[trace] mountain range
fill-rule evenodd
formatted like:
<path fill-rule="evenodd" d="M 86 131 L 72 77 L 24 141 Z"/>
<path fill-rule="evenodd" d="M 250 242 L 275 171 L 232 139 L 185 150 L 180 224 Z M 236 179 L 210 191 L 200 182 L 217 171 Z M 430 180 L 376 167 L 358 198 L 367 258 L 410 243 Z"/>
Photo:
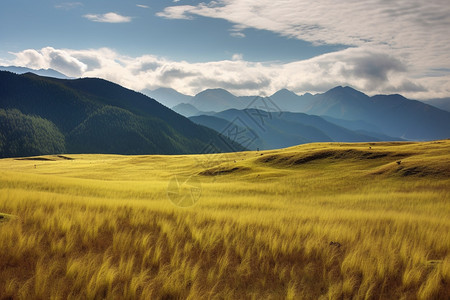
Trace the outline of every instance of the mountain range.
<path fill-rule="evenodd" d="M 237 151 L 248 149 L 272 149 L 313 142 L 359 142 L 405 140 L 423 140 L 444 139 L 450 137 L 450 113 L 419 101 L 407 99 L 400 95 L 376 95 L 371 97 L 350 87 L 336 87 L 324 93 L 298 95 L 286 89 L 280 90 L 269 97 L 249 96 L 236 96 L 223 89 L 208 89 L 194 96 L 184 95 L 174 90 L 163 88 L 145 93 L 155 96 L 157 100 L 102 79 L 95 78 L 63 79 L 37 75 L 33 73 L 16 74 L 8 71 L 0 71 L 0 157 L 8 157 L 63 153 L 167 154 Z M 48 76 L 54 70 L 44 70 Z M 19 68 L 15 71 L 27 71 Z"/>
<path fill-rule="evenodd" d="M 423 102 L 409 99 L 397 94 L 391 95 L 381 95 L 369 96 L 350 87 L 344 87 L 338 86 L 326 92 L 313 95 L 308 93 L 300 96 L 286 89 L 281 90 L 266 98 L 266 107 L 254 107 L 255 101 L 261 97 L 236 96 L 223 89 L 209 89 L 189 98 L 188 103 L 178 104 L 173 108 L 185 116 L 211 115 L 211 112 L 219 112 L 229 109 L 239 109 L 254 108 L 264 110 L 305 113 L 311 115 L 321 116 L 328 121 L 351 130 L 374 133 L 380 137 L 385 136 L 396 137 L 408 140 L 425 140 L 444 139 L 450 137 L 450 113 Z M 166 96 L 160 95 L 161 99 Z"/>
<path fill-rule="evenodd" d="M 0 70 L 0 157 L 29 156 L 33 155 L 67 153 L 104 153 L 127 154 L 168 154 L 201 153 L 214 146 L 213 150 L 218 152 L 246 150 L 245 148 L 210 129 L 194 123 L 143 94 L 128 89 L 102 79 L 88 78 L 70 80 L 43 77 L 30 73 L 20 75 Z"/>

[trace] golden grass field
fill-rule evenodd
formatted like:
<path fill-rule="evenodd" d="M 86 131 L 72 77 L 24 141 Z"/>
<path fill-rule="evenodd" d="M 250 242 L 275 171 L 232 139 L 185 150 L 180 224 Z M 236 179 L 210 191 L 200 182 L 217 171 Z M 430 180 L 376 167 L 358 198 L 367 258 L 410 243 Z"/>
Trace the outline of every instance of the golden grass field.
<path fill-rule="evenodd" d="M 0 160 L 0 299 L 9 299 L 280 299 L 450 299 L 450 140 L 418 143 L 358 143 L 354 144 L 318 143 L 270 151 L 207 155 L 161 156 L 74 155 Z"/>

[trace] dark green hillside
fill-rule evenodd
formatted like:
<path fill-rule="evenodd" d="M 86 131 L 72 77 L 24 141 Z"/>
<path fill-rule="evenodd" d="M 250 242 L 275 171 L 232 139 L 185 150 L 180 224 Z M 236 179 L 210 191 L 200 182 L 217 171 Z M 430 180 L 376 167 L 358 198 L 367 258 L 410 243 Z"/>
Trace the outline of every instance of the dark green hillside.
<path fill-rule="evenodd" d="M 137 116 L 126 110 L 120 108 L 109 106 L 105 106 L 89 116 L 86 120 L 74 129 L 70 134 L 68 138 L 69 143 L 68 147 L 75 153 L 89 152 L 90 153 L 124 153 L 129 154 L 154 153 L 161 153 L 161 149 L 167 149 L 166 154 L 170 154 L 196 151 L 195 143 L 180 134 L 165 123 L 158 119 Z M 159 130 L 152 130 L 155 128 Z"/>
<path fill-rule="evenodd" d="M 73 153 L 155 154 L 164 154 L 201 153 L 211 142 L 219 151 L 244 150 L 241 146 L 219 136 L 217 132 L 205 127 L 197 125 L 186 118 L 170 110 L 153 99 L 105 80 L 91 78 L 72 80 L 58 79 L 38 76 L 30 73 L 19 75 L 7 72 L 0 72 L 0 108 L 7 109 L 18 109 L 23 116 L 37 116 L 42 120 L 54 124 L 55 129 L 62 133 L 66 148 L 38 147 L 41 154 L 50 154 L 62 152 Z M 16 156 L 35 155 L 34 151 L 22 150 L 19 145 L 15 152 L 0 153 L 1 156 Z M 9 129 L 2 129 L 3 145 L 17 144 L 17 140 L 8 138 L 13 127 Z"/>
<path fill-rule="evenodd" d="M 17 75 L 12 73 L 0 71 L 0 108 L 9 109 L 18 109 L 24 114 L 36 115 L 51 121 L 65 134 L 69 132 L 86 118 L 89 113 L 101 107 L 76 91 L 67 87 L 63 84 L 64 80 L 58 80 L 39 76 L 31 73 L 27 73 L 23 75 Z"/>
<path fill-rule="evenodd" d="M 35 116 L 28 116 L 15 109 L 11 110 L 0 109 L 0 157 L 27 156 L 51 153 L 61 153 L 65 152 L 65 143 L 64 136 L 52 122 Z"/>
<path fill-rule="evenodd" d="M 190 138 L 197 138 L 199 133 L 209 134 L 203 131 L 195 124 L 186 118 L 181 116 L 158 102 L 140 93 L 129 90 L 111 82 L 102 79 L 88 78 L 75 80 L 65 81 L 66 85 L 84 94 L 89 98 L 103 105 L 110 105 L 125 109 L 136 115 L 147 117 L 156 117 L 168 121 L 171 126 L 183 135 Z"/>

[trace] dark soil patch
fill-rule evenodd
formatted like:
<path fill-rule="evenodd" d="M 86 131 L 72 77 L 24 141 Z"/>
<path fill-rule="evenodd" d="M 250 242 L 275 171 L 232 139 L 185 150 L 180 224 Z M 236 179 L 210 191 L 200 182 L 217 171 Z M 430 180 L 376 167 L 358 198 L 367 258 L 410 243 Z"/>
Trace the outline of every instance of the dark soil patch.
<path fill-rule="evenodd" d="M 22 160 L 39 161 L 55 161 L 54 159 L 43 157 L 28 157 L 24 158 L 18 158 L 14 160 Z"/>
<path fill-rule="evenodd" d="M 217 168 L 208 169 L 199 173 L 200 175 L 209 176 L 225 175 L 233 173 L 241 172 L 250 170 L 250 168 L 246 167 L 229 167 L 231 168 L 223 167 L 215 167 Z"/>
<path fill-rule="evenodd" d="M 62 159 L 69 160 L 74 160 L 74 158 L 69 157 L 62 155 L 57 155 L 57 157 Z"/>

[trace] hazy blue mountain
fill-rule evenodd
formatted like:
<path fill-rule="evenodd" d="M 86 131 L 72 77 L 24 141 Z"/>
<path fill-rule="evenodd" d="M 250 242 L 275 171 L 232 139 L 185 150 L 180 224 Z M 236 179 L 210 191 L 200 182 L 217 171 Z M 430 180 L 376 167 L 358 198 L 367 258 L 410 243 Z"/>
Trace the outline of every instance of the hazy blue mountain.
<path fill-rule="evenodd" d="M 213 129 L 218 132 L 224 132 L 230 124 L 230 121 L 227 120 L 213 115 L 212 116 L 204 115 L 198 115 L 200 116 L 195 116 L 189 117 L 190 120 L 197 124 L 199 124 L 207 127 Z M 244 129 L 244 127 L 242 127 L 238 124 L 236 124 L 237 128 L 240 129 Z"/>
<path fill-rule="evenodd" d="M 450 136 L 450 113 L 436 108 L 418 101 L 408 99 L 400 95 L 378 95 L 370 97 L 349 87 L 336 87 L 323 94 L 314 95 L 314 100 L 306 113 L 311 114 L 329 116 L 338 119 L 353 121 L 363 121 L 380 129 L 375 132 L 385 135 L 413 140 L 429 140 L 446 138 Z M 366 128 L 362 130 L 371 131 L 375 129 Z"/>
<path fill-rule="evenodd" d="M 380 128 L 384 134 L 386 134 L 412 140 L 425 140 L 444 139 L 450 137 L 450 113 L 415 100 L 409 100 L 400 95 L 379 95 L 371 97 L 373 104 L 371 111 L 367 111 L 364 119 Z"/>
<path fill-rule="evenodd" d="M 236 96 L 229 92 L 223 89 L 208 89 L 199 93 L 193 97 L 190 103 L 192 104 L 201 111 L 211 111 L 218 112 L 230 109 L 249 109 L 253 108 L 258 109 L 264 109 L 263 105 L 259 108 L 255 101 L 262 98 L 267 100 L 266 102 L 271 104 L 270 110 L 274 111 L 278 111 L 282 110 L 287 111 L 291 111 L 288 109 L 283 109 L 288 106 L 281 105 L 275 100 L 283 99 L 282 95 L 279 94 L 293 93 L 283 89 L 278 95 L 272 95 L 276 98 L 271 99 L 271 97 L 249 96 Z M 291 100 L 280 100 L 280 103 L 286 103 Z"/>
<path fill-rule="evenodd" d="M 450 112 L 450 98 L 435 98 L 437 99 L 432 99 L 420 101 L 426 104 L 434 106 L 442 110 L 444 110 Z"/>
<path fill-rule="evenodd" d="M 74 79 L 72 78 L 67 76 L 55 70 L 51 69 L 41 69 L 37 70 L 24 67 L 10 66 L 0 66 L 0 71 L 7 71 L 12 72 L 18 74 L 33 73 L 37 75 L 62 79 Z"/>
<path fill-rule="evenodd" d="M 248 109 L 242 110 L 230 109 L 216 114 L 212 116 L 195 116 L 189 118 L 194 122 L 211 128 L 239 142 L 246 147 L 252 150 L 261 149 L 273 149 L 292 146 L 298 144 L 314 142 L 356 142 L 379 141 L 380 139 L 363 133 L 352 131 L 329 122 L 320 117 L 299 113 L 281 112 L 283 113 L 270 113 L 255 109 Z"/>
<path fill-rule="evenodd" d="M 365 115 L 369 113 L 371 109 L 371 104 L 370 97 L 356 90 L 349 87 L 336 87 L 324 93 L 315 95 L 311 105 L 306 112 L 310 114 L 319 115 L 326 115 L 340 119 L 353 120 L 367 120 Z"/>
<path fill-rule="evenodd" d="M 182 103 L 189 103 L 193 97 L 180 93 L 177 91 L 173 89 L 169 88 L 159 88 L 155 90 L 144 89 L 146 90 L 140 91 L 144 94 L 154 99 L 158 99 L 156 100 L 165 106 L 170 108 Z"/>
<path fill-rule="evenodd" d="M 208 89 L 201 92 L 194 96 L 190 103 L 191 104 L 201 111 L 211 111 L 218 112 L 229 109 L 234 108 L 239 109 L 243 109 L 247 104 L 238 97 L 223 89 Z"/>
<path fill-rule="evenodd" d="M 329 122 L 340 126 L 348 129 L 356 131 L 359 130 L 373 132 L 380 132 L 381 130 L 380 128 L 363 120 L 348 120 L 340 119 L 322 115 L 321 117 Z"/>
<path fill-rule="evenodd" d="M 216 151 L 244 150 L 242 146 L 236 144 L 208 128 L 197 125 L 154 100 L 138 93 L 102 79 L 88 78 L 72 80 L 67 80 L 43 77 L 30 73 L 19 75 L 8 72 L 0 71 L 0 104 L 2 124 L 0 135 L 0 157 L 63 153 L 104 153 L 127 154 L 167 154 L 202 153 L 212 143 Z M 25 142 L 17 144 L 20 139 Z"/>
<path fill-rule="evenodd" d="M 270 145 L 266 145 L 265 141 L 252 130 L 244 124 L 237 122 L 231 122 L 225 119 L 214 116 L 202 115 L 198 116 L 195 116 L 188 118 L 192 121 L 197 124 L 202 125 L 215 130 L 219 133 L 229 137 L 233 140 L 238 141 L 246 146 L 249 150 L 266 149 L 272 149 Z M 236 136 L 235 133 L 239 133 Z"/>
<path fill-rule="evenodd" d="M 314 128 L 291 123 L 281 120 L 273 120 L 265 124 L 264 130 L 262 130 L 256 125 L 251 123 L 244 111 L 232 109 L 227 111 L 222 112 L 222 117 L 212 116 L 197 116 L 189 118 L 194 122 L 212 128 L 231 139 L 240 143 L 250 150 L 276 149 L 311 142 L 313 136 L 323 141 L 332 141 L 325 134 Z M 305 134 L 301 135 L 294 131 L 294 125 L 298 125 L 296 130 L 300 130 Z M 286 132 L 279 129 L 284 127 L 291 128 Z M 229 116 L 230 120 L 227 119 Z"/>
<path fill-rule="evenodd" d="M 450 115 L 449 113 L 418 101 L 406 99 L 400 95 L 378 95 L 370 97 L 350 87 L 336 87 L 322 94 L 313 95 L 313 102 L 308 95 L 309 105 L 305 113 L 331 117 L 336 119 L 359 122 L 363 121 L 374 126 L 376 128 L 357 128 L 367 131 L 373 131 L 379 134 L 414 140 L 422 140 L 441 139 L 450 136 Z M 298 96 L 300 101 L 305 96 Z"/>
<path fill-rule="evenodd" d="M 181 103 L 171 108 L 174 111 L 186 117 L 196 116 L 197 115 L 201 114 L 201 112 L 196 108 L 192 105 L 188 103 Z"/>
<path fill-rule="evenodd" d="M 259 148 L 262 149 L 272 149 L 288 147 L 298 144 L 302 144 L 312 142 L 329 142 L 333 141 L 328 135 L 319 129 L 309 125 L 283 118 L 284 114 L 280 115 L 275 113 L 267 113 L 263 111 L 255 109 L 237 110 L 232 109 L 218 113 L 215 116 L 223 118 L 231 122 L 239 123 L 242 122 L 242 127 L 246 127 L 255 133 L 261 141 Z M 254 147 L 247 147 L 254 150 Z"/>
<path fill-rule="evenodd" d="M 277 105 L 282 111 L 299 112 L 307 112 L 310 107 L 314 98 L 313 94 L 307 93 L 301 96 L 298 95 L 293 92 L 286 89 L 283 89 L 278 91 L 269 97 L 277 104 Z"/>
<path fill-rule="evenodd" d="M 333 141 L 340 142 L 361 142 L 372 141 L 377 140 L 372 136 L 364 135 L 348 129 L 327 121 L 319 116 L 311 115 L 300 113 L 283 112 L 280 118 L 293 122 L 311 126 L 316 128 L 327 134 Z"/>
<path fill-rule="evenodd" d="M 281 90 L 266 98 L 276 105 L 274 111 L 302 112 L 307 114 L 333 118 L 331 122 L 351 130 L 358 130 L 362 132 L 372 132 L 379 137 L 383 136 L 392 139 L 426 140 L 450 138 L 450 113 L 422 102 L 407 99 L 400 95 L 378 95 L 370 97 L 350 87 L 342 87 L 338 86 L 322 94 L 312 95 L 308 93 L 300 96 L 286 89 Z M 194 104 L 199 110 L 206 110 L 219 111 L 231 108 L 237 109 L 252 108 L 250 104 L 255 97 L 237 97 L 221 89 L 203 91 L 193 98 Z M 440 103 L 446 103 L 444 99 Z"/>
<path fill-rule="evenodd" d="M 170 108 L 174 111 L 186 117 L 196 116 L 201 115 L 213 115 L 217 112 L 207 112 L 198 110 L 196 107 L 191 104 L 187 103 L 182 103 Z"/>

